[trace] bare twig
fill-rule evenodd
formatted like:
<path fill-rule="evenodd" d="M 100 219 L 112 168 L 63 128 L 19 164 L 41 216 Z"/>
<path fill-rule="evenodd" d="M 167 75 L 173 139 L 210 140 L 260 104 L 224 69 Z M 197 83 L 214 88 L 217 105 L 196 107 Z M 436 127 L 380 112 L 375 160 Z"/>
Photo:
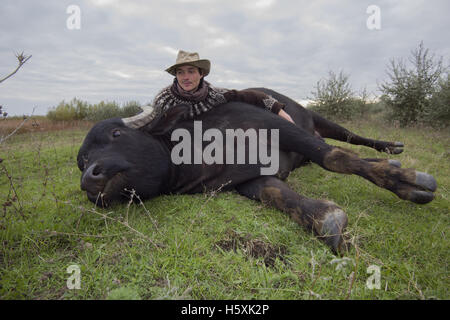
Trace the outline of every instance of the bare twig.
<path fill-rule="evenodd" d="M 44 230 L 43 233 L 48 235 L 49 236 L 74 236 L 79 238 L 83 237 L 96 238 L 106 238 L 119 236 L 123 236 L 123 234 L 102 235 L 98 235 L 82 233 L 74 233 L 62 232 L 50 230 Z"/>
<path fill-rule="evenodd" d="M 217 194 L 217 193 L 221 192 L 222 189 L 232 182 L 230 179 L 229 181 L 223 184 L 218 188 L 215 190 L 210 191 L 207 199 L 203 204 L 199 211 L 199 213 L 200 213 L 210 200 L 216 196 Z"/>
<path fill-rule="evenodd" d="M 74 208 L 76 208 L 89 213 L 93 213 L 102 217 L 105 221 L 107 220 L 111 220 L 124 226 L 136 234 L 137 234 L 151 243 L 152 243 L 159 251 L 162 246 L 161 244 L 157 244 L 151 239 L 150 238 L 139 231 L 131 227 L 127 222 L 123 222 L 117 219 L 111 217 L 105 214 L 99 212 L 93 209 L 87 209 L 81 206 L 76 206 L 71 203 L 68 201 L 59 201 L 70 206 Z"/>
<path fill-rule="evenodd" d="M 24 119 L 11 133 L 4 137 L 0 137 L 0 144 L 1 144 L 16 133 L 33 115 L 36 108 L 37 107 L 34 107 L 32 112 L 31 116 L 28 116 L 24 117 Z"/>
<path fill-rule="evenodd" d="M 139 205 L 141 205 L 146 213 L 149 217 L 153 224 L 156 230 L 159 232 L 158 226 L 156 221 L 153 218 L 149 211 L 146 207 L 138 194 L 137 195 L 134 189 L 130 190 L 126 189 L 124 190 L 128 192 L 131 194 L 130 200 L 127 206 L 127 214 L 126 219 L 128 222 L 128 214 L 129 208 L 133 202 L 134 197 L 135 198 L 139 201 Z"/>
<path fill-rule="evenodd" d="M 360 255 L 358 246 L 355 247 L 356 253 L 354 266 L 354 270 L 350 275 L 350 281 L 349 288 L 347 294 L 346 299 L 347 301 L 350 297 L 354 282 L 357 272 L 359 261 L 359 255 Z"/>
<path fill-rule="evenodd" d="M 315 260 L 313 252 L 311 250 L 311 255 L 312 257 L 310 262 L 312 266 L 312 272 L 311 276 L 313 280 L 313 282 L 309 290 L 310 296 L 312 295 L 320 299 L 320 296 L 317 296 L 313 291 L 314 288 L 317 281 L 320 277 L 322 268 L 322 265 Z M 319 270 L 317 275 L 314 279 L 315 267 L 317 265 L 319 265 Z"/>
<path fill-rule="evenodd" d="M 17 58 L 19 63 L 17 67 L 13 72 L 2 79 L 0 79 L 0 83 L 1 83 L 12 76 L 32 57 L 32 55 L 26 56 L 23 52 L 19 54 L 17 52 L 16 55 Z"/>
<path fill-rule="evenodd" d="M 15 188 L 13 183 L 12 178 L 9 174 L 6 168 L 2 163 L 1 166 L 2 169 L 9 181 L 11 190 L 13 191 L 14 195 L 12 200 L 7 200 L 3 205 L 5 209 L 7 205 L 8 206 L 12 206 L 14 200 L 17 200 L 18 204 L 19 204 L 20 210 L 18 210 L 14 207 L 16 210 L 17 211 L 18 211 L 24 220 L 25 220 L 25 216 L 23 212 L 23 210 L 24 210 L 17 192 Z M 1 164 L 1 160 L 0 162 Z"/>
<path fill-rule="evenodd" d="M 232 182 L 231 180 L 223 184 L 218 188 L 209 192 L 209 196 L 207 193 L 207 198 L 205 202 L 202 205 L 198 212 L 196 217 L 195 218 L 191 220 L 191 223 L 187 230 L 185 234 L 185 236 L 189 234 L 191 231 L 196 218 L 198 218 L 207 204 L 212 199 L 226 186 Z"/>
<path fill-rule="evenodd" d="M 349 277 L 350 279 L 349 286 L 346 298 L 344 299 L 348 300 L 350 297 L 356 274 L 354 270 L 350 275 Z"/>

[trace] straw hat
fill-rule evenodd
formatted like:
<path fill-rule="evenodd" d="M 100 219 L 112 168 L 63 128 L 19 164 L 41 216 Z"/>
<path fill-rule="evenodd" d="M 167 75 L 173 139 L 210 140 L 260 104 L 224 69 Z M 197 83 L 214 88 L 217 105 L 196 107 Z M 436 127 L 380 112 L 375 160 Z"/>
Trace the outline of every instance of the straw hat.
<path fill-rule="evenodd" d="M 202 75 L 207 76 L 210 71 L 210 61 L 206 59 L 200 59 L 198 53 L 194 52 L 192 53 L 181 50 L 178 53 L 175 64 L 165 70 L 172 75 L 176 76 L 176 68 L 185 65 L 189 65 L 197 67 L 203 70 Z"/>

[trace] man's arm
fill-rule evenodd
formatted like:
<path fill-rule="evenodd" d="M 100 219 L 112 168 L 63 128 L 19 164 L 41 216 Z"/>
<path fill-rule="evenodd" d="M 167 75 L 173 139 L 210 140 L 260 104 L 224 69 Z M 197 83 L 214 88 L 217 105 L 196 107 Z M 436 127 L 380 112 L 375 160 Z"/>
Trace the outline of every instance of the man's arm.
<path fill-rule="evenodd" d="M 271 96 L 259 91 L 248 89 L 243 90 L 230 90 L 224 93 L 224 96 L 227 102 L 233 101 L 237 101 L 246 103 L 258 106 L 267 109 L 291 122 L 295 123 L 290 116 L 283 110 L 285 105 L 279 102 Z"/>

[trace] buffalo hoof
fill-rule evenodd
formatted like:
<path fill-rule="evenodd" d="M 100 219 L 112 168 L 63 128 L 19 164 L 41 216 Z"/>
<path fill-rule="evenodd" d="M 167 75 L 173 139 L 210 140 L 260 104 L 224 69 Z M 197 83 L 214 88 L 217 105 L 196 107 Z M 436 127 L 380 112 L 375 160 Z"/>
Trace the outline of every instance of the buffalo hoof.
<path fill-rule="evenodd" d="M 409 200 L 415 203 L 420 204 L 425 204 L 431 202 L 434 198 L 434 194 L 430 192 L 424 191 L 420 191 L 416 190 L 412 192 L 411 191 Z"/>
<path fill-rule="evenodd" d="M 347 225 L 348 220 L 346 213 L 339 208 L 335 208 L 331 211 L 329 211 L 325 214 L 325 218 L 322 221 L 322 227 L 319 233 L 319 238 L 322 240 L 330 247 L 334 254 L 341 254 L 345 253 L 347 249 L 346 242 L 343 236 L 343 232 Z"/>
<path fill-rule="evenodd" d="M 430 202 L 435 198 L 433 193 L 437 188 L 437 183 L 435 179 L 432 175 L 423 172 L 415 171 L 416 175 L 414 183 L 415 189 L 410 191 L 408 195 L 407 199 L 415 203 L 420 204 L 425 204 Z"/>
<path fill-rule="evenodd" d="M 391 154 L 399 154 L 403 152 L 404 144 L 401 142 L 395 142 L 386 147 L 385 152 Z"/>
<path fill-rule="evenodd" d="M 437 187 L 437 183 L 433 176 L 429 174 L 422 172 L 418 172 L 417 170 L 416 175 L 416 179 L 415 184 L 427 190 L 432 192 L 436 191 Z"/>
<path fill-rule="evenodd" d="M 388 162 L 390 165 L 398 168 L 401 168 L 401 162 L 397 160 L 395 160 L 389 159 Z"/>

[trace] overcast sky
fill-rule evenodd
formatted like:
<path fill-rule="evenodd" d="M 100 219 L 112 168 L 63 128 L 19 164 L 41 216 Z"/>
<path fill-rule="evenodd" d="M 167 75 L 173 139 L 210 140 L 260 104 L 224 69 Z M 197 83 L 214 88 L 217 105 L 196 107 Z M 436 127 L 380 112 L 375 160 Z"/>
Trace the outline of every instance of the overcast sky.
<path fill-rule="evenodd" d="M 325 78 L 329 70 L 348 73 L 353 90 L 358 91 L 365 87 L 373 95 L 379 94 L 378 85 L 386 80 L 386 67 L 391 58 L 406 58 L 423 40 L 425 47 L 438 56 L 444 56 L 446 63 L 450 55 L 450 0 L 366 1 L 234 0 L 67 0 L 24 1 L 20 0 L 0 0 L 0 78 L 12 72 L 18 64 L 14 52 L 24 52 L 33 56 L 13 77 L 0 84 L 0 102 L 11 115 L 30 114 L 35 106 L 35 114 L 43 114 L 63 100 L 68 101 L 75 97 L 95 104 L 102 100 L 122 102 L 135 100 L 143 104 L 150 102 L 158 91 L 171 83 L 172 77 L 163 70 L 175 62 L 176 54 L 179 49 L 199 52 L 200 57 L 211 60 L 212 68 L 207 80 L 216 86 L 239 89 L 260 86 L 272 88 L 299 101 L 310 97 L 318 80 Z M 376 21 L 375 12 L 367 9 L 370 5 L 378 6 L 380 19 Z M 79 28 L 77 28 L 76 12 L 69 10 L 74 4 L 79 10 Z"/>

